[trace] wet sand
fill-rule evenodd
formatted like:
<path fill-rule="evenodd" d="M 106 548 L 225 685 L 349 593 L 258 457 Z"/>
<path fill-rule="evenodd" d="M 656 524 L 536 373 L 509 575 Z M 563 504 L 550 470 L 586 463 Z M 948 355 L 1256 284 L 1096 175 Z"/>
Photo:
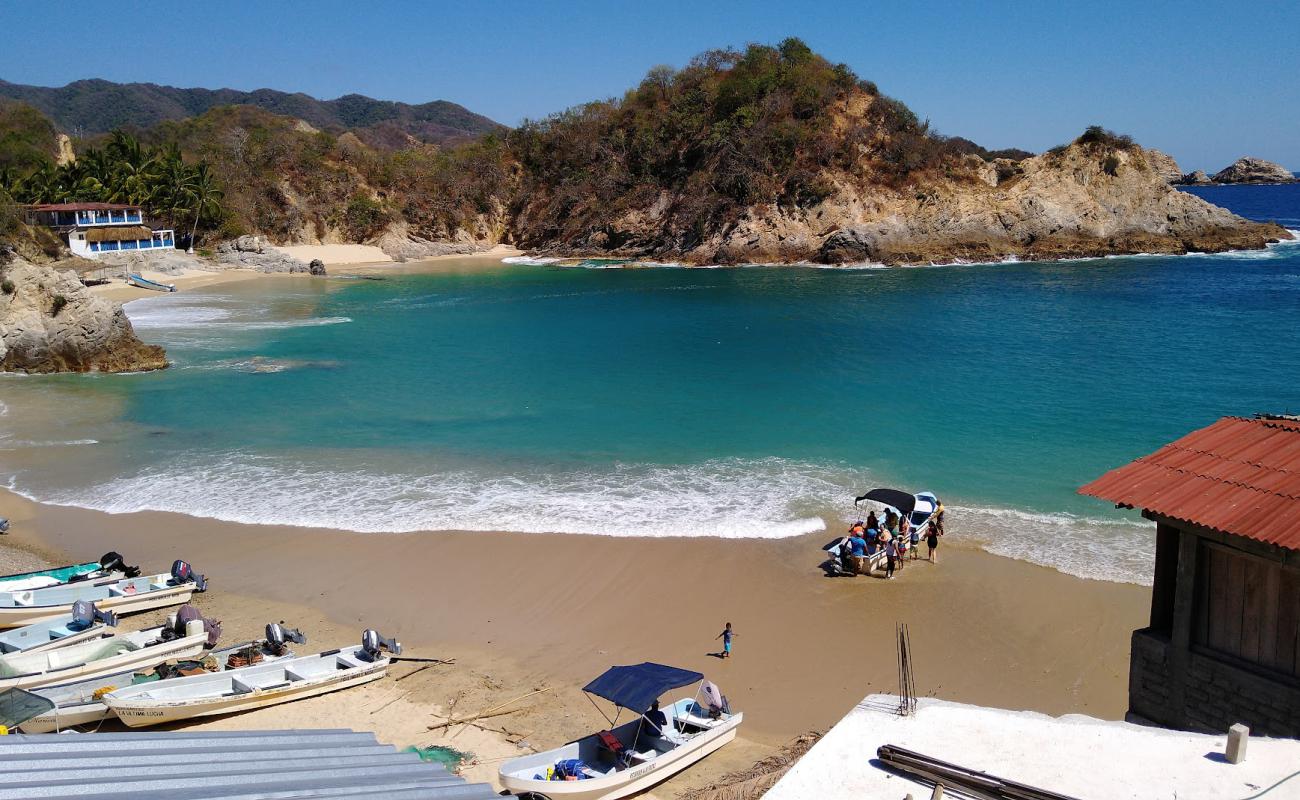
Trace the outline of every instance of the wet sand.
<path fill-rule="evenodd" d="M 506 699 L 542 684 L 556 687 L 547 700 L 568 715 L 552 731 L 566 738 L 582 734 L 598 718 L 577 689 L 609 665 L 654 660 L 703 671 L 747 714 L 742 735 L 754 742 L 773 747 L 806 730 L 829 727 L 867 693 L 896 691 L 895 623 L 908 623 L 919 695 L 1053 714 L 1077 712 L 1114 720 L 1125 713 L 1129 634 L 1144 624 L 1150 598 L 1147 587 L 1086 580 L 975 550 L 944 544 L 941 564 L 911 563 L 893 580 L 824 577 L 818 566 L 826 534 L 782 540 L 638 539 L 591 536 L 490 533 L 367 534 L 277 526 L 242 525 L 156 512 L 118 515 L 38 504 L 0 492 L 0 515 L 13 519 L 13 530 L 0 546 L 21 545 L 76 561 L 116 549 L 148 569 L 164 569 L 174 558 L 185 558 L 212 580 L 202 605 L 231 624 L 259 630 L 266 613 L 307 609 L 304 630 L 324 624 L 350 642 L 366 626 L 400 638 L 413 653 L 457 657 L 457 671 L 490 673 Z M 719 660 L 717 635 L 728 620 L 737 632 L 734 658 Z M 532 742 L 542 748 L 562 739 Z"/>

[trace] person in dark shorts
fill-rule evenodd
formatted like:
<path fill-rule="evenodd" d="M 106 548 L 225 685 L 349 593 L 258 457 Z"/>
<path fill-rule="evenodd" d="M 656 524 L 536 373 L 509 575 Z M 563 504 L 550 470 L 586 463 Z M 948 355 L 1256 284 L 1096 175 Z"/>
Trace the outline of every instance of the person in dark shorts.
<path fill-rule="evenodd" d="M 939 538 L 942 534 L 939 528 L 934 522 L 930 522 L 927 528 L 927 536 L 928 560 L 932 563 L 937 563 L 937 551 L 939 543 Z"/>
<path fill-rule="evenodd" d="M 721 638 L 723 641 L 723 651 L 721 655 L 722 658 L 729 658 L 732 650 L 732 639 L 736 634 L 732 629 L 732 623 L 727 622 L 723 631 L 714 639 Z"/>
<path fill-rule="evenodd" d="M 887 560 L 886 575 L 886 579 L 893 579 L 895 569 L 897 565 L 899 552 L 897 542 L 892 538 L 885 544 L 885 551 Z"/>

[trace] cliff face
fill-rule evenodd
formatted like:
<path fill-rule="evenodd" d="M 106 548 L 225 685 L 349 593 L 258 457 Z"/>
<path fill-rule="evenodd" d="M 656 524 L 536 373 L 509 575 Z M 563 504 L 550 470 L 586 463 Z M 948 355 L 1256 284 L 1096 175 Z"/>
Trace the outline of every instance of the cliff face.
<path fill-rule="evenodd" d="M 677 259 L 690 263 L 789 262 L 913 264 L 999 260 L 1011 257 L 1042 259 L 1138 253 L 1175 253 L 1257 248 L 1291 235 L 1277 225 L 1253 223 L 1167 184 L 1168 164 L 1135 144 L 1121 149 L 1095 144 L 1074 144 L 1062 150 L 1015 162 L 1001 160 L 991 164 L 969 156 L 899 188 L 861 183 L 844 173 L 826 175 L 834 188 L 823 202 L 805 209 L 766 205 L 751 208 L 739 221 L 694 246 L 685 246 L 688 233 L 670 222 L 669 210 L 682 199 L 663 193 L 654 203 L 624 215 L 587 238 L 540 248 L 555 253 L 589 254 L 597 250 L 620 256 Z"/>
<path fill-rule="evenodd" d="M 1291 236 L 1278 226 L 1250 222 L 1194 196 L 1170 187 L 1158 161 L 1153 162 L 1148 151 L 1136 146 L 1121 149 L 1075 144 L 1064 150 L 1021 161 L 1017 172 L 1003 179 L 984 182 L 946 181 L 922 189 L 913 198 L 894 196 L 885 202 L 841 204 L 834 218 L 841 226 L 824 239 L 816 257 L 829 262 L 871 261 L 905 263 L 1003 259 L 1011 256 L 1029 259 L 1100 256 L 1105 254 L 1209 252 L 1256 247 Z"/>
<path fill-rule="evenodd" d="M 64 372 L 122 372 L 161 369 L 168 365 L 163 347 L 143 343 L 137 338 L 121 305 L 90 293 L 73 274 L 19 260 L 0 269 L 0 370 L 35 373 Z"/>

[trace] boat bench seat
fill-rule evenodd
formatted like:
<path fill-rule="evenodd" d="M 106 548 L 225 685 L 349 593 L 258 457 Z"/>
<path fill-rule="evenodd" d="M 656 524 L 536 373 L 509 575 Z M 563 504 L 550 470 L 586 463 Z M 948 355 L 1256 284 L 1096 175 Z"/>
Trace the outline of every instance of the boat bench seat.
<path fill-rule="evenodd" d="M 351 669 L 366 666 L 366 663 L 352 656 L 344 654 L 339 654 L 336 658 L 336 664 L 338 669 Z"/>
<path fill-rule="evenodd" d="M 284 674 L 287 679 L 286 685 L 291 682 L 298 682 L 308 680 L 305 676 L 299 674 L 290 669 L 285 668 Z"/>
<path fill-rule="evenodd" d="M 236 678 L 231 678 L 233 694 L 241 694 L 250 693 L 256 690 L 257 687 L 244 682 Z"/>
<path fill-rule="evenodd" d="M 30 591 L 11 594 L 11 599 L 12 605 L 22 607 L 32 606 L 34 603 L 34 597 Z"/>

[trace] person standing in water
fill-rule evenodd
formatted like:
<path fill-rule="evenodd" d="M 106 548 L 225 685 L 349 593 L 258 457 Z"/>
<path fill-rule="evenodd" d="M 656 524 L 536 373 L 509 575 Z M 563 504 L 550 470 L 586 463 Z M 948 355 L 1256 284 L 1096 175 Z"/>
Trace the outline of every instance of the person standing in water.
<path fill-rule="evenodd" d="M 731 622 L 727 622 L 724 629 L 715 639 L 721 638 L 723 641 L 723 647 L 722 658 L 729 658 L 732 650 L 732 639 L 737 634 L 733 631 Z"/>
<path fill-rule="evenodd" d="M 939 544 L 939 537 L 942 533 L 938 526 L 932 520 L 927 527 L 928 560 L 932 563 L 937 564 L 937 551 Z"/>

